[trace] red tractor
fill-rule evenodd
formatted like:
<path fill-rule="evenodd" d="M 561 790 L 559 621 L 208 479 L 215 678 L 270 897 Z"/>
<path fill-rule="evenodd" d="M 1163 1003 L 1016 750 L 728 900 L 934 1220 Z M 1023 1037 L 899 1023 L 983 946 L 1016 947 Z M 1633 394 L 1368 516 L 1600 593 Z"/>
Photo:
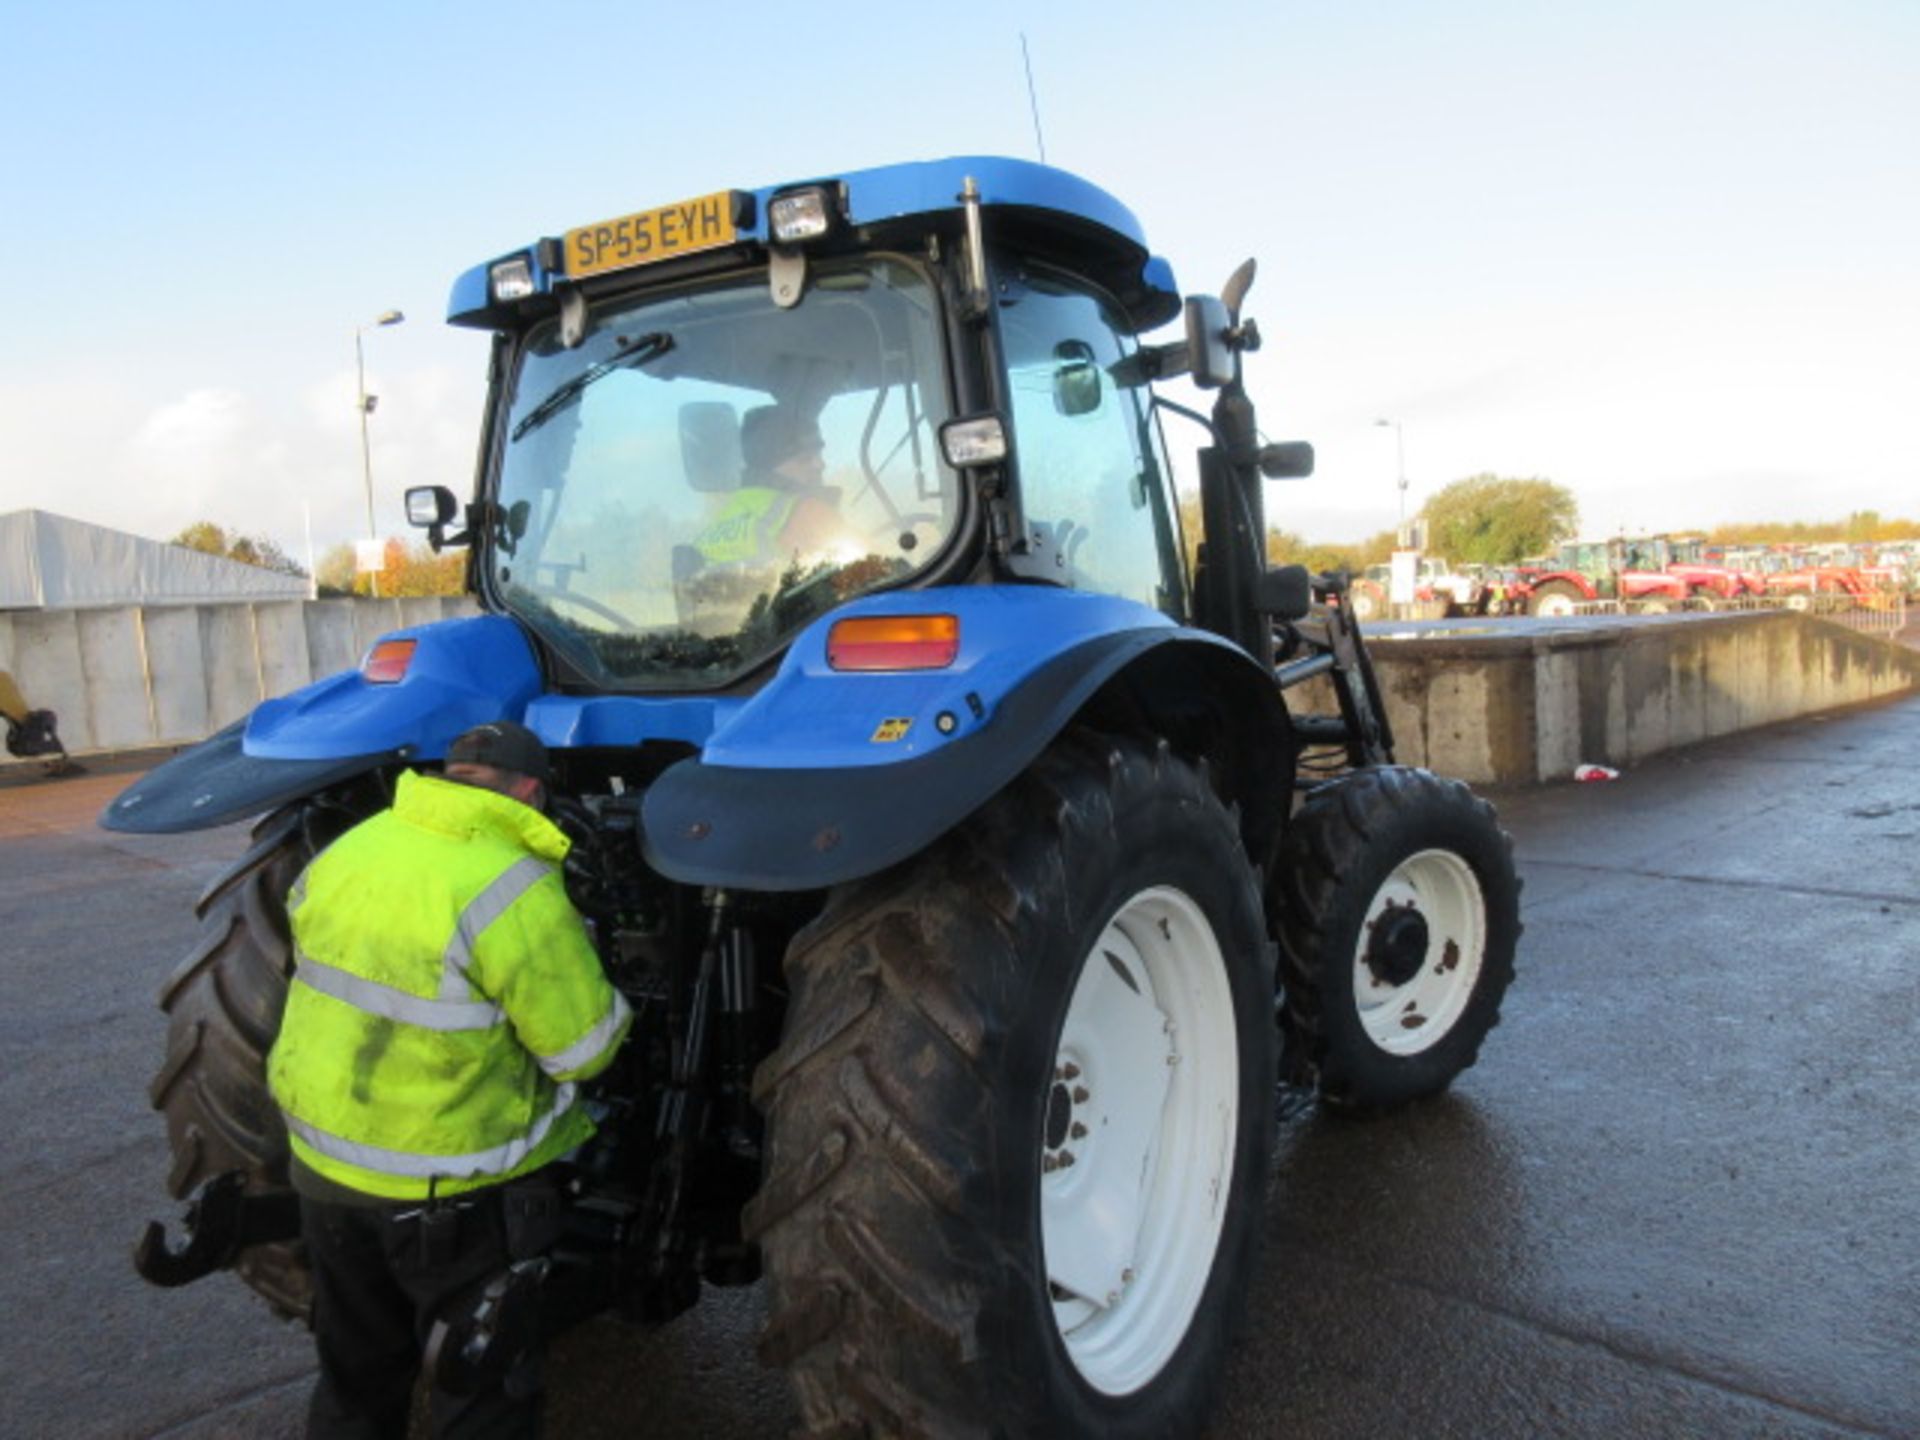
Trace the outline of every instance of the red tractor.
<path fill-rule="evenodd" d="M 1834 605 L 1845 607 L 1861 603 L 1870 597 L 1874 588 L 1872 581 L 1853 563 L 1833 563 L 1851 558 L 1844 555 L 1825 556 L 1802 547 L 1778 547 L 1759 552 L 1755 557 L 1767 595 L 1798 611 Z"/>
<path fill-rule="evenodd" d="M 1719 603 L 1766 595 L 1766 578 L 1760 572 L 1733 567 L 1719 549 L 1710 548 L 1703 537 L 1659 537 L 1628 543 L 1628 556 L 1686 582 L 1690 597 L 1707 608 L 1715 608 Z"/>
<path fill-rule="evenodd" d="M 1646 566 L 1642 557 L 1621 539 L 1606 542 L 1565 542 L 1553 557 L 1537 559 L 1516 567 L 1514 574 L 1528 614 L 1552 616 L 1572 614 L 1577 603 L 1616 599 L 1634 613 L 1658 614 L 1681 609 L 1690 596 L 1687 580 Z"/>

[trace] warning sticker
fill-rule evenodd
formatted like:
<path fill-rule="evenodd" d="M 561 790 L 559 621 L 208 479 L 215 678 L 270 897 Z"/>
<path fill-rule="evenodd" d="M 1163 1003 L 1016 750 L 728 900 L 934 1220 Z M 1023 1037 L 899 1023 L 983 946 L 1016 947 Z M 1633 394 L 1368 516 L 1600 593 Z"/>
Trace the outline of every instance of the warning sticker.
<path fill-rule="evenodd" d="M 899 741 L 908 733 L 913 722 L 908 718 L 890 718 L 882 721 L 871 737 L 871 743 L 890 743 Z"/>

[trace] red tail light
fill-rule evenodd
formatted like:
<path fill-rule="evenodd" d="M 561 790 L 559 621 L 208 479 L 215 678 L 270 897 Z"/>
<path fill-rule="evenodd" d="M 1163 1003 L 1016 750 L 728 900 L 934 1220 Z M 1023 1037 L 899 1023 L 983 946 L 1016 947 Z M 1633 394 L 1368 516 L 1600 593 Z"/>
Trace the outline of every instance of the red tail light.
<path fill-rule="evenodd" d="M 405 677 L 417 647 L 417 641 L 413 639 L 379 641 L 368 654 L 361 667 L 361 674 L 368 683 L 383 684 L 396 683 Z"/>
<path fill-rule="evenodd" d="M 879 616 L 850 618 L 837 622 L 828 634 L 827 658 L 832 669 L 844 671 L 890 671 L 939 669 L 953 664 L 959 649 L 959 623 L 956 615 Z"/>

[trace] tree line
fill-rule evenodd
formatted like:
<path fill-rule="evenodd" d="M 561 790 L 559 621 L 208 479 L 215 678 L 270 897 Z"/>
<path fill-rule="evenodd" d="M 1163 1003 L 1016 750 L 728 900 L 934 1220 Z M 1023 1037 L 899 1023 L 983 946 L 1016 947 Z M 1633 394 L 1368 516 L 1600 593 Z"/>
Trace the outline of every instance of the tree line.
<path fill-rule="evenodd" d="M 1454 562 L 1502 567 L 1551 553 L 1562 542 L 1579 537 L 1579 507 L 1571 490 L 1543 477 L 1517 478 L 1484 473 L 1454 481 L 1431 496 L 1418 514 L 1426 529 L 1426 551 Z M 1700 533 L 1714 544 L 1805 544 L 1825 542 L 1868 543 L 1920 539 L 1920 521 L 1884 517 L 1874 510 L 1861 510 L 1833 522 L 1746 522 L 1720 525 Z M 1315 572 L 1341 570 L 1356 572 L 1387 562 L 1397 545 L 1396 531 L 1389 529 L 1352 543 L 1317 542 L 1275 525 L 1266 532 L 1270 564 L 1303 564 Z M 1201 531 L 1199 496 L 1188 493 L 1181 498 L 1182 525 L 1192 563 Z"/>
<path fill-rule="evenodd" d="M 336 544 L 316 558 L 314 575 L 317 593 L 324 598 L 377 594 L 383 598 L 458 595 L 465 589 L 465 551 L 451 551 L 436 555 L 425 542 L 388 538 L 383 545 L 383 564 L 378 573 L 357 571 L 355 547 L 349 543 Z M 202 520 L 186 526 L 169 543 L 295 577 L 308 578 L 308 571 L 271 539 L 228 530 L 214 522 Z"/>

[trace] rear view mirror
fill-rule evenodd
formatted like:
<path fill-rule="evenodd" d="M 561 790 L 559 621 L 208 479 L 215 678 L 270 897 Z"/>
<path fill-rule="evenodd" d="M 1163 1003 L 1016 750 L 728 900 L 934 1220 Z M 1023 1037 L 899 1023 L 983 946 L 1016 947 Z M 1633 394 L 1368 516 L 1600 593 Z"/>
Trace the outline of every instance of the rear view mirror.
<path fill-rule="evenodd" d="M 464 532 L 449 539 L 445 528 L 458 514 L 458 501 L 446 486 L 409 487 L 404 493 L 405 512 L 410 525 L 428 530 L 427 538 L 431 550 L 437 555 L 446 545 L 470 543 L 470 533 Z"/>
<path fill-rule="evenodd" d="M 1185 300 L 1184 319 L 1190 379 L 1201 389 L 1221 388 L 1232 383 L 1236 375 L 1236 360 L 1228 335 L 1233 323 L 1225 303 L 1217 297 L 1195 296 Z"/>
<path fill-rule="evenodd" d="M 1259 453 L 1259 469 L 1267 479 L 1288 479 L 1305 478 L 1313 474 L 1315 465 L 1315 453 L 1311 442 L 1286 442 L 1264 445 Z"/>
<path fill-rule="evenodd" d="M 1074 417 L 1093 413 L 1100 408 L 1102 397 L 1100 368 L 1095 364 L 1093 348 L 1084 341 L 1066 340 L 1055 346 L 1054 355 L 1058 363 L 1053 373 L 1053 397 L 1056 411 L 1063 416 Z"/>
<path fill-rule="evenodd" d="M 454 519 L 458 509 L 456 498 L 448 488 L 437 486 L 409 487 L 405 492 L 405 508 L 408 521 L 413 527 L 424 528 L 445 524 Z"/>

